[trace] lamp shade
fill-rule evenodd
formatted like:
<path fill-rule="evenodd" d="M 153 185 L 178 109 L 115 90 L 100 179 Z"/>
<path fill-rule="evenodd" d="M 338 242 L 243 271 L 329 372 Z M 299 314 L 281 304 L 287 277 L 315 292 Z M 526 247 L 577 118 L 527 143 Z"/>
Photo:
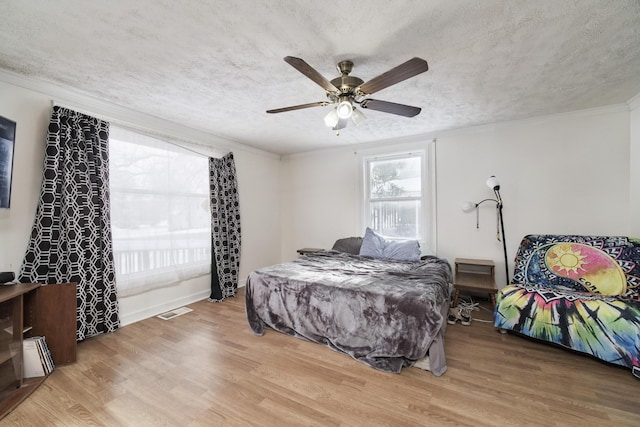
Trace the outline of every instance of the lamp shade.
<path fill-rule="evenodd" d="M 353 106 L 350 100 L 346 98 L 343 98 L 339 103 L 336 108 L 336 110 L 337 114 L 340 119 L 345 119 L 349 118 L 352 114 L 353 110 Z"/>
<path fill-rule="evenodd" d="M 489 188 L 493 190 L 499 190 L 500 188 L 500 184 L 496 177 L 494 176 L 492 176 L 487 179 L 486 183 Z"/>
<path fill-rule="evenodd" d="M 353 108 L 353 111 L 351 117 L 352 120 L 356 126 L 366 119 L 366 117 L 362 112 L 355 108 Z"/>
<path fill-rule="evenodd" d="M 468 201 L 465 201 L 462 206 L 462 210 L 465 212 L 469 212 L 473 210 L 476 206 L 476 204 Z"/>
<path fill-rule="evenodd" d="M 340 119 L 336 111 L 333 107 L 325 117 L 324 120 L 326 126 L 331 128 L 335 127 L 338 123 Z"/>

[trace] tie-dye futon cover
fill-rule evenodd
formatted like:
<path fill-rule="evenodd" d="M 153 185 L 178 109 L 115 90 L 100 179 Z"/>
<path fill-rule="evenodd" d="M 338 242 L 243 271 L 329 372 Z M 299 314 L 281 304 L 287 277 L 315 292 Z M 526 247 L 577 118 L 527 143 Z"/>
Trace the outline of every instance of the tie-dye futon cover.
<path fill-rule="evenodd" d="M 511 330 L 534 338 L 552 342 L 571 349 L 588 354 L 605 361 L 630 368 L 635 376 L 640 377 L 640 240 L 617 236 L 529 235 L 523 238 L 516 256 L 513 283 L 498 292 L 495 313 L 495 327 Z"/>

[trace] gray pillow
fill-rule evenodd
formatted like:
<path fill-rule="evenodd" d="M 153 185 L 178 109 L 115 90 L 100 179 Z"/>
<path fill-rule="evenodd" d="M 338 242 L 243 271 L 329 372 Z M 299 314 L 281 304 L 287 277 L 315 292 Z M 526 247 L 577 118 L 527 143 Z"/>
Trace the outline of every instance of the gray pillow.
<path fill-rule="evenodd" d="M 371 228 L 367 227 L 360 250 L 359 255 L 380 259 L 385 259 L 405 261 L 419 261 L 421 254 L 419 243 L 417 240 L 394 240 L 388 239 L 376 233 Z"/>
<path fill-rule="evenodd" d="M 380 235 L 376 233 L 371 229 L 367 227 L 360 250 L 359 255 L 364 256 L 375 258 L 383 258 L 383 254 L 386 243 L 385 239 Z"/>
<path fill-rule="evenodd" d="M 357 255 L 359 254 L 363 239 L 362 237 L 350 237 L 346 238 L 339 239 L 333 244 L 332 250 Z"/>

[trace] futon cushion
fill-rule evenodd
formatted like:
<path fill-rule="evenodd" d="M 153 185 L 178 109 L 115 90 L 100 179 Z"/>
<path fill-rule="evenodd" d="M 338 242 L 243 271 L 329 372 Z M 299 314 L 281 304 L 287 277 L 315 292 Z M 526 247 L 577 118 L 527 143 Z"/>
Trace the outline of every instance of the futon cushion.
<path fill-rule="evenodd" d="M 333 244 L 332 250 L 357 255 L 359 254 L 363 239 L 362 237 L 350 237 L 346 238 L 339 239 Z"/>

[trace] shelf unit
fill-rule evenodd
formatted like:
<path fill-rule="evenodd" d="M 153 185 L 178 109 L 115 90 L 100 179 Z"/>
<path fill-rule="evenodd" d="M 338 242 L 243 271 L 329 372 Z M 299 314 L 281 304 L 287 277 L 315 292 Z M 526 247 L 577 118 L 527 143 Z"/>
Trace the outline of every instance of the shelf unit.
<path fill-rule="evenodd" d="M 76 335 L 77 328 L 76 319 L 76 283 L 43 285 L 34 283 L 30 284 L 0 285 L 0 419 L 10 412 L 34 391 L 45 380 L 47 376 L 25 379 L 23 365 L 23 338 L 35 336 L 44 336 L 56 366 L 76 361 L 77 348 Z"/>
<path fill-rule="evenodd" d="M 453 307 L 457 306 L 460 290 L 472 292 L 484 293 L 488 294 L 490 302 L 495 306 L 495 295 L 497 291 L 497 287 L 495 283 L 495 263 L 491 260 L 459 258 L 455 258 L 455 292 L 453 302 Z"/>
<path fill-rule="evenodd" d="M 0 324 L 2 328 L 0 332 L 0 418 L 7 414 L 17 406 L 43 382 L 46 377 L 23 379 L 23 349 L 22 344 L 25 333 L 31 332 L 33 325 L 32 321 L 33 315 L 32 311 L 36 293 L 41 284 L 18 284 L 16 285 L 4 285 L 0 287 Z"/>

